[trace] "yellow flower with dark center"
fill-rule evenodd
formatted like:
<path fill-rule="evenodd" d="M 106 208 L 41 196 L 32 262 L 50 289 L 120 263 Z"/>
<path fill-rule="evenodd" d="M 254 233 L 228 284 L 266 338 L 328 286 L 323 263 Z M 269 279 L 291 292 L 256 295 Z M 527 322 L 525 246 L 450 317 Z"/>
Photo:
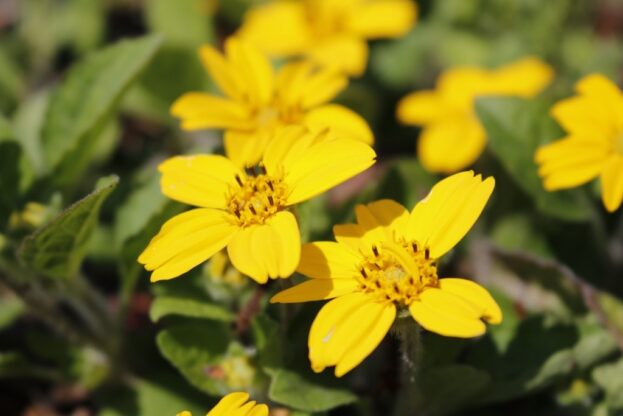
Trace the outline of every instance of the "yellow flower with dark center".
<path fill-rule="evenodd" d="M 138 259 L 152 273 L 151 280 L 155 281 L 177 277 L 208 259 L 225 247 L 234 267 L 260 283 L 265 283 L 268 278 L 289 277 L 295 270 L 300 258 L 300 234 L 296 218 L 287 208 L 323 192 L 368 168 L 374 163 L 376 155 L 371 147 L 359 141 L 334 137 L 330 132 L 312 133 L 300 126 L 289 126 L 278 133 L 268 146 L 262 161 L 257 167 L 244 170 L 225 157 L 216 155 L 178 156 L 163 162 L 158 169 L 162 172 L 161 186 L 163 193 L 174 200 L 200 207 L 181 214 L 166 222 Z"/>
<path fill-rule="evenodd" d="M 269 416 L 269 409 L 267 405 L 263 404 L 258 404 L 254 401 L 249 401 L 249 394 L 242 392 L 234 392 L 223 397 L 213 409 L 208 412 L 206 416 Z M 192 416 L 192 414 L 188 411 L 178 412 L 176 416 Z"/>
<path fill-rule="evenodd" d="M 302 124 L 315 131 L 329 128 L 342 137 L 359 140 L 370 145 L 373 141 L 373 135 L 365 120 L 353 111 L 341 105 L 327 103 L 348 85 L 348 78 L 333 71 L 317 68 L 309 62 L 297 62 L 285 64 L 275 75 L 269 59 L 255 47 L 248 43 L 235 38 L 229 38 L 225 44 L 225 55 L 210 46 L 203 46 L 199 52 L 203 64 L 225 97 L 199 92 L 186 93 L 173 103 L 171 113 L 182 120 L 181 127 L 185 130 L 214 129 L 224 129 L 224 147 L 229 158 L 240 166 L 253 166 L 260 160 L 265 149 L 278 128 L 292 124 Z"/>
<path fill-rule="evenodd" d="M 243 25 L 239 32 L 240 36 L 254 43 L 272 56 L 304 56 L 325 67 L 334 68 L 352 75 L 360 75 L 365 71 L 368 57 L 367 39 L 390 38 L 397 38 L 408 32 L 415 24 L 417 13 L 415 2 L 411 0 L 314 0 L 288 1 L 280 0 L 271 2 L 251 9 L 244 18 Z"/>
<path fill-rule="evenodd" d="M 609 212 L 614 212 L 619 208 L 623 199 L 623 95 L 617 86 L 602 75 L 592 74 L 579 81 L 576 85 L 577 96 L 560 101 L 550 110 L 553 116 L 567 133 L 567 137 L 542 147 L 536 152 L 535 159 L 539 166 L 539 174 L 542 178 L 545 189 L 551 191 L 576 187 L 584 184 L 598 177 L 601 181 L 601 192 L 603 204 Z"/>
<path fill-rule="evenodd" d="M 474 106 L 476 98 L 484 96 L 502 96 L 533 97 L 549 84 L 553 76 L 553 71 L 548 65 L 535 58 L 525 58 L 514 63 L 492 70 L 473 67 L 458 67 L 447 70 L 438 79 L 436 89 L 411 93 L 401 100 L 397 109 L 397 118 L 404 124 L 424 126 L 418 141 L 418 154 L 420 162 L 427 170 L 437 173 L 453 173 L 466 168 L 475 162 L 482 152 L 486 144 L 486 134 L 476 114 Z"/>
<path fill-rule="evenodd" d="M 500 309 L 486 289 L 471 281 L 458 278 L 438 278 L 437 259 L 456 245 L 469 230 L 480 215 L 494 188 L 494 178 L 482 179 L 471 172 L 462 172 L 445 179 L 434 186 L 428 196 L 416 205 L 410 214 L 402 205 L 390 200 L 383 200 L 356 207 L 357 224 L 334 226 L 335 242 L 317 242 L 303 245 L 298 271 L 312 279 L 274 295 L 270 302 L 287 303 L 331 299 L 320 311 L 313 322 L 309 335 L 309 357 L 314 371 L 319 372 L 329 366 L 336 366 L 335 373 L 339 378 L 363 361 L 379 344 L 391 327 L 399 310 L 407 311 L 425 329 L 445 336 L 460 337 L 474 337 L 483 334 L 487 328 L 482 320 L 495 324 L 501 322 L 502 316 Z"/>

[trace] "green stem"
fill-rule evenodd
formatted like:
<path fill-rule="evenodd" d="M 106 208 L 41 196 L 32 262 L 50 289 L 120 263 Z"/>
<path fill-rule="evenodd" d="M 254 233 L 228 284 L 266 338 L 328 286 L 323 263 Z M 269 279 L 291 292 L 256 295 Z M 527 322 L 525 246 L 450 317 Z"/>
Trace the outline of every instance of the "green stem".
<path fill-rule="evenodd" d="M 417 414 L 420 401 L 420 379 L 424 352 L 422 343 L 421 328 L 409 315 L 408 317 L 399 318 L 395 323 L 392 331 L 400 342 L 400 349 L 402 368 L 402 390 L 397 401 L 395 412 L 396 415 L 407 415 Z"/>

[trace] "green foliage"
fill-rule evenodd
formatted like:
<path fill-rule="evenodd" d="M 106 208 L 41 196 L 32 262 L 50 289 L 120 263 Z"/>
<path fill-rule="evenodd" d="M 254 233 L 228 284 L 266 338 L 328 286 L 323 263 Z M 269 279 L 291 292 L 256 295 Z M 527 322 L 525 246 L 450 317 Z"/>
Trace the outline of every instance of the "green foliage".
<path fill-rule="evenodd" d="M 20 174 L 19 165 L 21 149 L 17 143 L 8 141 L 0 142 L 0 189 L 2 190 L 0 193 L 0 231 L 6 226 L 10 214 L 17 204 L 19 182 Z"/>
<path fill-rule="evenodd" d="M 280 369 L 275 372 L 272 378 L 269 391 L 269 397 L 276 402 L 304 411 L 317 412 L 328 410 L 340 406 L 352 403 L 358 398 L 355 395 L 346 389 L 337 387 L 328 387 L 326 380 L 323 382 L 322 378 L 312 374 L 309 370 L 303 374 L 293 371 L 285 369 Z"/>
<path fill-rule="evenodd" d="M 227 392 L 227 388 L 223 381 L 212 376 L 211 369 L 219 365 L 226 353 L 229 345 L 230 335 L 226 327 L 220 323 L 202 320 L 184 322 L 171 326 L 159 332 L 157 339 L 157 344 L 164 357 L 182 373 L 190 383 L 201 390 L 213 395 L 222 395 Z"/>
<path fill-rule="evenodd" d="M 63 183 L 76 177 L 91 161 L 97 148 L 98 137 L 111 117 L 123 94 L 155 55 L 161 42 L 161 38 L 157 36 L 150 36 L 134 40 L 127 40 L 87 56 L 84 61 L 72 68 L 64 83 L 52 96 L 41 132 L 45 165 L 47 169 L 56 171 L 54 182 Z"/>
<path fill-rule="evenodd" d="M 110 177 L 102 181 L 100 185 L 94 192 L 77 202 L 59 215 L 55 219 L 24 240 L 19 253 L 21 261 L 32 270 L 43 275 L 58 279 L 70 279 L 75 278 L 85 255 L 86 246 L 97 223 L 100 207 L 104 201 L 116 187 L 118 182 L 118 177 Z"/>
<path fill-rule="evenodd" d="M 592 376 L 597 384 L 604 389 L 606 396 L 606 404 L 612 409 L 623 409 L 623 359 L 616 362 L 603 365 L 593 369 Z"/>
<path fill-rule="evenodd" d="M 216 304 L 208 302 L 204 300 L 198 300 L 186 298 L 163 296 L 159 296 L 153 302 L 150 309 L 150 317 L 152 321 L 157 322 L 163 317 L 169 315 L 176 315 L 194 318 L 211 319 L 221 321 L 231 321 L 235 318 L 228 310 Z"/>

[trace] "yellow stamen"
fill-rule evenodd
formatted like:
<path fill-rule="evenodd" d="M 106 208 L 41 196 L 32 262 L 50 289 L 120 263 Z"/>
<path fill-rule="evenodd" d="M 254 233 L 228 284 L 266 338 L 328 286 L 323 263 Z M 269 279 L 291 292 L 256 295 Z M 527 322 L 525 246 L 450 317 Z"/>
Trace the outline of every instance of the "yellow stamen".
<path fill-rule="evenodd" d="M 286 185 L 278 178 L 272 177 L 264 172 L 256 176 L 247 176 L 243 178 L 236 176 L 237 186 L 233 186 L 230 190 L 230 194 L 227 206 L 230 212 L 238 225 L 245 227 L 257 224 L 263 224 L 269 218 L 285 208 L 286 200 Z"/>
<path fill-rule="evenodd" d="M 380 246 L 371 247 L 372 254 L 366 256 L 360 267 L 360 274 L 357 278 L 365 292 L 377 294 L 381 300 L 396 302 L 402 306 L 409 305 L 412 301 L 417 299 L 420 293 L 427 287 L 434 287 L 438 286 L 437 270 L 434 259 L 430 258 L 428 247 L 419 246 L 415 241 L 408 242 L 401 241 L 397 242 L 385 242 Z"/>

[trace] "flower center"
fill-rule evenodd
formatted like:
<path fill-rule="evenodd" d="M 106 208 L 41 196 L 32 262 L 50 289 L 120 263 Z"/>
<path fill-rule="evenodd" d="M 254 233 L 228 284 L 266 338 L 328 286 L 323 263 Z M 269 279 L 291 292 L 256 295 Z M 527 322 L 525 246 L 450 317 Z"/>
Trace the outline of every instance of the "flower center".
<path fill-rule="evenodd" d="M 366 256 L 360 267 L 360 274 L 357 278 L 364 292 L 377 294 L 381 300 L 390 300 L 405 306 L 416 300 L 421 292 L 428 287 L 434 287 L 438 286 L 437 268 L 434 259 L 431 259 L 429 249 L 418 245 L 415 241 L 408 242 L 401 241 L 397 242 L 387 242 L 379 246 L 373 246 L 371 255 Z"/>
<path fill-rule="evenodd" d="M 259 174 L 255 169 L 248 169 L 250 174 L 243 179 L 238 175 L 236 176 L 237 186 L 230 187 L 230 193 L 227 205 L 229 211 L 236 219 L 238 225 L 244 227 L 250 226 L 256 224 L 263 224 L 269 218 L 278 212 L 284 209 L 286 202 L 286 185 L 278 178 L 269 176 L 261 166 Z"/>
<path fill-rule="evenodd" d="M 619 132 L 615 137 L 614 141 L 614 145 L 615 151 L 619 153 L 621 155 L 623 155 L 623 132 Z"/>

